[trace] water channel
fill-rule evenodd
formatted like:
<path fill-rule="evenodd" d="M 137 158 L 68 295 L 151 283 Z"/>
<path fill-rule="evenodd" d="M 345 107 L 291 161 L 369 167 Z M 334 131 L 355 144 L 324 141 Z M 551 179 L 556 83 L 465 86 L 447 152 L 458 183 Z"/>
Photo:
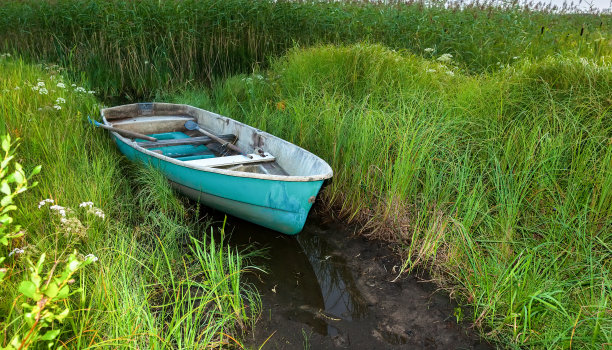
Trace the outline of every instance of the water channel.
<path fill-rule="evenodd" d="M 241 249 L 249 245 L 267 250 L 266 257 L 255 261 L 256 265 L 263 266 L 267 273 L 255 271 L 247 275 L 248 281 L 254 285 L 262 296 L 263 314 L 245 341 L 255 349 L 265 342 L 263 349 L 335 349 L 340 348 L 363 349 L 490 349 L 490 345 L 481 342 L 473 331 L 467 330 L 467 325 L 456 323 L 455 306 L 444 293 L 438 292 L 433 284 L 409 275 L 392 282 L 399 272 L 400 261 L 387 244 L 355 236 L 351 231 L 337 223 L 326 223 L 315 214 L 311 214 L 303 231 L 298 236 L 287 236 L 230 216 L 227 217 L 226 232 L 229 244 Z M 222 221 L 225 216 L 221 213 L 212 213 L 213 220 Z"/>

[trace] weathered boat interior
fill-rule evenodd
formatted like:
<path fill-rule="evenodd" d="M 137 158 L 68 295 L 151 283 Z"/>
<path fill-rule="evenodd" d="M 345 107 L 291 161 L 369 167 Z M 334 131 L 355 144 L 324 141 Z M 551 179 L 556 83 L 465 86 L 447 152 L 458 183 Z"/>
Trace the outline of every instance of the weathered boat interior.
<path fill-rule="evenodd" d="M 331 168 L 318 157 L 282 139 L 232 119 L 186 105 L 155 103 L 142 103 L 103 109 L 102 113 L 105 124 L 119 130 L 146 135 L 157 140 L 152 141 L 124 134 L 125 140 L 132 145 L 174 160 L 191 167 L 211 169 L 211 168 L 268 175 L 294 176 L 309 177 L 331 177 Z M 189 130 L 185 124 L 190 121 L 197 123 L 201 130 Z M 229 148 L 234 144 L 242 153 Z"/>

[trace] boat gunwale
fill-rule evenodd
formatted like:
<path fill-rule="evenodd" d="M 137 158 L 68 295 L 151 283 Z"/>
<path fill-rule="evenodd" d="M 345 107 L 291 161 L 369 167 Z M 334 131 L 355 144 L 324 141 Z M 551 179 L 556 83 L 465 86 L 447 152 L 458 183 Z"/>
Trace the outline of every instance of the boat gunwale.
<path fill-rule="evenodd" d="M 245 172 L 209 167 L 198 167 L 149 150 L 140 146 L 134 141 L 121 135 L 114 131 L 111 131 L 111 134 L 124 143 L 139 152 L 153 157 L 169 163 L 203 172 L 207 172 L 236 177 L 252 178 L 264 180 L 295 182 L 310 182 L 326 180 L 333 176 L 333 171 L 327 162 L 315 154 L 308 151 L 297 145 L 261 130 L 228 117 L 222 116 L 218 114 L 192 106 L 181 104 L 174 104 L 178 106 L 185 106 L 201 110 L 233 121 L 268 137 L 276 138 L 296 147 L 302 152 L 309 153 L 325 164 L 329 170 L 327 173 L 316 175 L 301 176 L 299 175 L 280 175 L 264 174 Z M 106 108 L 101 110 L 102 119 L 105 125 L 111 125 L 103 114 Z M 127 105 L 121 105 L 108 108 L 122 107 Z"/>

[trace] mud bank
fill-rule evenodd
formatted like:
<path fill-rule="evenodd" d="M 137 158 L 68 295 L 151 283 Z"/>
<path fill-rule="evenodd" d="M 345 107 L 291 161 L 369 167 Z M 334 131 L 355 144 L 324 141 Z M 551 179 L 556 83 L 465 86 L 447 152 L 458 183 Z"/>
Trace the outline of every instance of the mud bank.
<path fill-rule="evenodd" d="M 347 348 L 356 349 L 491 349 L 490 345 L 482 342 L 465 324 L 458 324 L 454 315 L 456 305 L 442 292 L 437 292 L 434 284 L 422 281 L 414 276 L 406 275 L 393 282 L 401 265 L 397 255 L 384 243 L 356 237 L 340 224 L 325 223 L 312 214 L 303 232 L 293 237 L 280 234 L 229 216 L 225 232 L 232 232 L 228 243 L 240 247 L 250 244 L 268 250 L 267 259 L 254 262 L 265 267 L 267 273 L 253 272 L 248 278 L 261 294 L 263 310 L 260 318 L 245 342 L 256 349 L 265 342 L 264 349 L 296 349 L 300 348 L 323 349 Z"/>

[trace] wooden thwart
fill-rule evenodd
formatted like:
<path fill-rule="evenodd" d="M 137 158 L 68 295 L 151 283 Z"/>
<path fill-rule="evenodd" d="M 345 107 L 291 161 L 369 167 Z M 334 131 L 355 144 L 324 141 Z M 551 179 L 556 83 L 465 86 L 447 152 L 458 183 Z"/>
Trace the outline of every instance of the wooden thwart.
<path fill-rule="evenodd" d="M 200 167 L 216 167 L 234 165 L 238 165 L 254 163 L 269 162 L 275 161 L 275 157 L 269 154 L 270 153 L 265 153 L 265 158 L 258 154 L 249 154 L 250 158 L 240 155 L 221 157 L 203 159 L 184 161 L 184 163 L 190 165 Z"/>
<path fill-rule="evenodd" d="M 194 137 L 181 139 L 159 140 L 156 142 L 145 141 L 135 143 L 139 146 L 145 148 L 161 147 L 166 146 L 191 145 L 196 145 L 210 143 L 215 141 L 207 136 L 202 136 L 200 137 Z M 225 134 L 218 137 L 227 142 L 232 142 L 235 140 L 236 136 L 232 134 Z"/>

